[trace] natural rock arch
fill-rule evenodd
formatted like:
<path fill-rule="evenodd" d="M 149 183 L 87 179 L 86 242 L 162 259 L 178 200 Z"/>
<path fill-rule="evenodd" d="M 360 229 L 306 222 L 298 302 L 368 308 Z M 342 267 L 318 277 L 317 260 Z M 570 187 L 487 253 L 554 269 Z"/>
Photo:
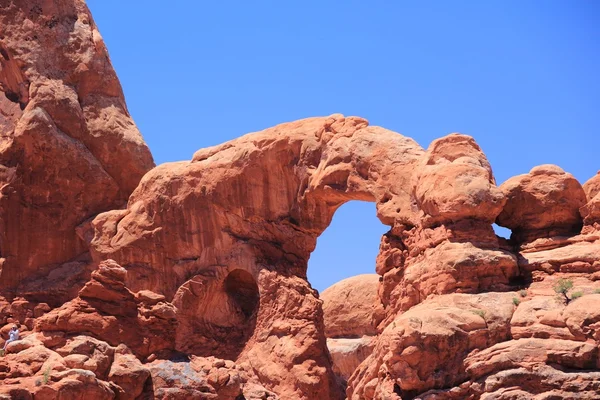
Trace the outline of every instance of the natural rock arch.
<path fill-rule="evenodd" d="M 241 361 L 251 360 L 259 379 L 285 398 L 331 398 L 338 391 L 326 348 L 320 299 L 306 280 L 307 261 L 319 235 L 327 228 L 336 210 L 348 200 L 376 201 L 378 219 L 392 228 L 383 238 L 376 271 L 383 277 L 379 292 L 388 320 L 401 310 L 410 308 L 429 295 L 457 291 L 472 292 L 491 287 L 501 288 L 516 271 L 515 257 L 500 251 L 491 224 L 504 205 L 503 194 L 496 188 L 488 161 L 472 138 L 455 134 L 433 142 L 427 153 L 411 139 L 379 127 L 370 127 L 365 119 L 336 115 L 284 124 L 197 152 L 191 162 L 163 164 L 146 174 L 130 198 L 127 209 L 102 213 L 92 222 L 95 234 L 90 246 L 95 260 L 113 259 L 128 270 L 127 286 L 135 291 L 147 289 L 163 293 L 178 309 L 179 325 L 175 349 L 196 354 L 215 353 Z M 235 309 L 226 290 L 228 276 L 238 270 L 256 283 L 261 303 L 247 339 L 235 326 Z M 437 261 L 430 265 L 422 260 L 425 252 Z M 469 254 L 462 264 L 452 258 L 457 254 Z M 228 342 L 242 343 L 234 349 L 219 344 Z"/>
<path fill-rule="evenodd" d="M 204 299 L 224 298 L 226 277 L 235 270 L 244 271 L 256 281 L 260 296 L 260 309 L 256 318 L 256 329 L 239 358 L 246 353 L 254 353 L 253 359 L 260 376 L 282 392 L 296 389 L 298 398 L 327 398 L 335 390 L 323 334 L 321 305 L 317 294 L 306 281 L 307 261 L 316 244 L 316 239 L 329 224 L 336 209 L 349 200 L 376 201 L 379 220 L 391 226 L 396 220 L 411 221 L 416 217 L 410 198 L 411 172 L 425 151 L 413 140 L 379 127 L 370 127 L 365 119 L 337 115 L 326 118 L 315 118 L 290 123 L 245 136 L 223 145 L 198 151 L 192 161 L 161 165 L 146 175 L 130 198 L 127 210 L 103 213 L 94 220 L 95 236 L 90 246 L 96 260 L 112 258 L 128 270 L 128 286 L 133 290 L 148 289 L 164 293 L 180 309 L 180 338 L 202 337 L 203 326 L 191 324 L 192 316 L 208 312 Z M 199 352 L 204 344 L 178 341 L 179 350 Z M 268 364 L 279 364 L 291 371 L 282 381 Z M 293 340 L 298 334 L 306 338 L 301 345 Z"/>

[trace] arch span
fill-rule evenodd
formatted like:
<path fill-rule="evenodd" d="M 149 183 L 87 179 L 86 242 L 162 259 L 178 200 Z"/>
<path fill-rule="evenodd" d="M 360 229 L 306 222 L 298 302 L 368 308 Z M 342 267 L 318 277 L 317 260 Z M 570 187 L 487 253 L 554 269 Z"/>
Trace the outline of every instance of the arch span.
<path fill-rule="evenodd" d="M 499 248 L 491 225 L 505 201 L 496 188 L 488 161 L 471 137 L 454 134 L 433 143 L 427 153 L 413 140 L 383 128 L 370 126 L 365 119 L 336 115 L 293 122 L 244 136 L 219 146 L 197 151 L 191 162 L 163 164 L 146 174 L 130 198 L 127 209 L 100 214 L 93 222 L 95 234 L 91 246 L 95 260 L 112 258 L 128 270 L 128 285 L 132 290 L 149 289 L 165 294 L 177 306 L 179 318 L 177 349 L 202 355 L 223 339 L 244 343 L 229 354 L 238 361 L 252 359 L 254 372 L 283 398 L 337 398 L 339 394 L 326 348 L 321 303 L 306 279 L 307 262 L 319 235 L 328 227 L 337 208 L 351 200 L 374 201 L 380 221 L 391 227 L 381 243 L 376 269 L 383 279 L 378 292 L 390 318 L 399 310 L 413 305 L 429 294 L 454 290 L 479 290 L 483 285 L 496 284 L 495 275 L 485 268 L 471 268 L 486 257 L 463 246 L 465 240 L 478 248 Z M 235 326 L 223 327 L 236 310 L 228 280 L 234 270 L 245 271 L 236 281 L 237 289 L 247 291 L 246 277 L 251 276 L 258 288 L 259 304 L 251 334 L 243 338 Z M 454 252 L 471 251 L 470 261 L 451 269 L 441 261 L 439 267 L 448 279 L 448 287 L 432 286 L 430 278 L 439 276 L 438 263 L 422 276 L 404 267 L 411 261 L 415 271 L 423 270 L 422 255 L 429 250 L 448 254 L 437 245 L 449 242 Z M 510 275 L 511 263 L 498 255 L 501 280 Z M 208 321 L 201 336 L 192 321 Z M 237 303 L 242 314 L 250 313 Z"/>
<path fill-rule="evenodd" d="M 255 352 L 253 359 L 265 363 L 254 367 L 282 393 L 292 389 L 296 398 L 328 398 L 337 391 L 326 350 L 320 301 L 306 280 L 307 261 L 316 244 L 316 240 L 329 224 L 337 208 L 349 200 L 375 201 L 377 205 L 377 217 L 390 227 L 397 220 L 414 223 L 416 216 L 410 197 L 411 172 L 425 152 L 415 141 L 383 128 L 370 126 L 363 118 L 335 116 L 301 120 L 247 135 L 219 146 L 198 151 L 191 162 L 173 163 L 159 166 L 146 175 L 130 198 L 127 210 L 103 213 L 94 220 L 95 236 L 91 244 L 96 259 L 112 258 L 128 270 L 128 285 L 132 290 L 149 289 L 163 293 L 175 302 L 182 315 L 212 313 L 216 307 L 197 307 L 206 299 L 220 299 L 225 278 L 235 269 L 246 271 L 256 280 L 260 293 L 260 307 L 253 336 L 247 339 L 246 351 Z M 206 343 L 185 343 L 182 349 L 199 353 Z M 287 348 L 284 353 L 273 352 L 273 340 Z M 184 337 L 189 326 L 183 321 L 177 334 Z M 261 368 L 274 364 L 289 372 L 283 375 L 274 368 Z M 307 338 L 300 343 L 291 344 L 297 335 Z M 320 379 L 307 379 L 311 374 L 318 375 Z"/>

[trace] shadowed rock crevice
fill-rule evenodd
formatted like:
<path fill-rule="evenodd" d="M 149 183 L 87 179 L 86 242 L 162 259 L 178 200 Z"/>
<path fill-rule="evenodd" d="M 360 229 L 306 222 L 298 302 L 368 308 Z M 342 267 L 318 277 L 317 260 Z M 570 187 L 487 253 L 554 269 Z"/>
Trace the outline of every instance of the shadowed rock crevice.
<path fill-rule="evenodd" d="M 29 82 L 24 76 L 17 61 L 11 55 L 5 44 L 0 40 L 0 89 L 8 100 L 19 105 L 20 109 L 23 110 L 29 102 Z"/>
<path fill-rule="evenodd" d="M 228 294 L 236 308 L 242 313 L 247 320 L 252 318 L 257 312 L 260 298 L 257 284 L 251 274 L 245 271 L 237 269 L 229 273 L 224 283 L 226 293 Z"/>

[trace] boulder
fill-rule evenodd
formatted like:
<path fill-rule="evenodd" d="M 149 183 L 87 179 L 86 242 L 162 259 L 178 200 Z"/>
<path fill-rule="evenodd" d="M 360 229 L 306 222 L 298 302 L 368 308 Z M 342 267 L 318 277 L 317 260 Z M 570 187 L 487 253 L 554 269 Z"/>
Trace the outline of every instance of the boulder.
<path fill-rule="evenodd" d="M 323 312 L 325 327 L 325 335 L 329 338 L 352 338 L 361 337 L 365 335 L 372 336 L 378 333 L 377 327 L 383 316 L 384 311 L 378 296 L 379 274 L 364 274 L 345 279 L 326 289 L 320 296 L 323 301 Z"/>
<path fill-rule="evenodd" d="M 545 237 L 578 234 L 582 226 L 582 220 L 579 210 L 586 202 L 586 195 L 581 185 L 573 176 L 554 165 L 542 165 L 533 168 L 529 173 L 510 178 L 499 187 L 507 198 L 506 204 L 496 220 L 497 224 L 511 229 L 515 240 L 520 243 L 529 242 L 541 237 Z"/>

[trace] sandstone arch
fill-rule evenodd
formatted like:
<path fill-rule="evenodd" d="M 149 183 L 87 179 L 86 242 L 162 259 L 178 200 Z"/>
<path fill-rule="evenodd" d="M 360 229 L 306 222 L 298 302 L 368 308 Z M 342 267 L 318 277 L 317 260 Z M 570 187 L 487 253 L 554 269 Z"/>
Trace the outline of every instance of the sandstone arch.
<path fill-rule="evenodd" d="M 83 0 L 13 0 L 0 6 L 0 207 L 0 321 L 19 320 L 28 330 L 26 341 L 9 345 L 9 355 L 0 361 L 0 392 L 7 395 L 92 398 L 122 396 L 198 398 L 205 391 L 218 398 L 272 398 L 271 388 L 283 399 L 340 399 L 325 345 L 321 302 L 306 280 L 306 260 L 340 204 L 353 199 L 376 202 L 380 220 L 392 228 L 382 238 L 376 269 L 377 298 L 385 308 L 371 356 L 349 373 L 347 398 L 364 400 L 417 396 L 431 398 L 477 398 L 487 396 L 598 396 L 599 373 L 580 369 L 598 369 L 600 241 L 599 174 L 581 187 L 571 176 L 553 166 L 541 166 L 497 189 L 489 162 L 471 137 L 453 134 L 433 142 L 425 152 L 412 140 L 381 128 L 370 127 L 364 119 L 337 115 L 284 124 L 195 154 L 193 161 L 160 166 L 141 179 L 154 163 L 130 117 L 104 45 Z M 553 301 L 553 281 L 570 278 L 586 297 L 564 306 Z M 516 229 L 511 242 L 497 240 L 489 224 L 495 220 Z M 524 290 L 517 292 L 506 291 L 517 271 L 517 256 Z M 55 367 L 47 386 L 36 383 L 46 365 Z M 127 208 L 96 217 L 91 230 L 85 221 L 102 211 L 121 208 L 129 198 Z M 88 242 L 98 265 L 89 263 Z M 524 212 L 532 205 L 543 214 Z"/>
<path fill-rule="evenodd" d="M 314 118 L 285 124 L 243 137 L 223 145 L 197 151 L 192 161 L 161 165 L 146 175 L 130 198 L 127 210 L 103 213 L 94 220 L 95 236 L 91 244 L 95 260 L 112 258 L 128 270 L 128 286 L 133 290 L 148 289 L 164 293 L 187 318 L 186 310 L 205 312 L 195 308 L 203 298 L 217 298 L 224 295 L 224 279 L 234 270 L 245 271 L 255 279 L 260 292 L 260 305 L 254 335 L 248 339 L 246 349 L 253 354 L 251 358 L 265 364 L 253 366 L 262 379 L 272 383 L 273 388 L 299 398 L 328 398 L 335 389 L 323 334 L 321 305 L 317 294 L 306 281 L 307 261 L 316 244 L 316 239 L 328 225 L 336 209 L 349 199 L 376 201 L 379 219 L 390 226 L 397 220 L 415 224 L 416 215 L 410 200 L 411 172 L 425 151 L 413 140 L 379 127 L 370 127 L 365 119 L 335 115 L 327 118 Z M 279 364 L 292 372 L 280 379 L 271 364 Z M 181 336 L 197 337 L 188 324 L 182 323 Z M 182 350 L 201 352 L 202 344 L 186 343 Z"/>
<path fill-rule="evenodd" d="M 383 238 L 376 271 L 384 277 L 379 293 L 389 319 L 430 295 L 456 291 L 473 292 L 507 283 L 517 268 L 514 256 L 501 252 L 491 226 L 505 201 L 495 184 L 488 161 L 472 138 L 455 134 L 434 142 L 427 153 L 413 140 L 379 127 L 372 127 L 362 118 L 335 115 L 324 118 L 313 118 L 284 124 L 197 152 L 191 162 L 164 164 L 146 174 L 130 198 L 127 209 L 100 214 L 93 222 L 95 234 L 90 246 L 95 260 L 113 259 L 129 271 L 127 286 L 134 290 L 148 289 L 162 293 L 179 308 L 180 329 L 177 349 L 203 355 L 218 348 L 217 342 L 244 340 L 233 330 L 218 332 L 232 316 L 232 306 L 219 316 L 205 299 L 220 299 L 227 305 L 224 281 L 235 270 L 245 271 L 257 284 L 261 299 L 252 335 L 247 338 L 243 349 L 222 351 L 240 361 L 253 359 L 253 368 L 260 379 L 286 398 L 330 398 L 337 390 L 325 344 L 321 303 L 306 279 L 307 260 L 338 207 L 350 200 L 376 201 L 378 219 L 392 228 Z M 466 254 L 464 262 L 456 264 L 453 257 Z M 424 252 L 437 261 L 423 263 Z M 449 182 L 458 182 L 457 189 L 445 189 Z M 439 286 L 439 275 L 445 276 L 445 285 Z M 448 248 L 437 248 L 442 241 Z"/>

